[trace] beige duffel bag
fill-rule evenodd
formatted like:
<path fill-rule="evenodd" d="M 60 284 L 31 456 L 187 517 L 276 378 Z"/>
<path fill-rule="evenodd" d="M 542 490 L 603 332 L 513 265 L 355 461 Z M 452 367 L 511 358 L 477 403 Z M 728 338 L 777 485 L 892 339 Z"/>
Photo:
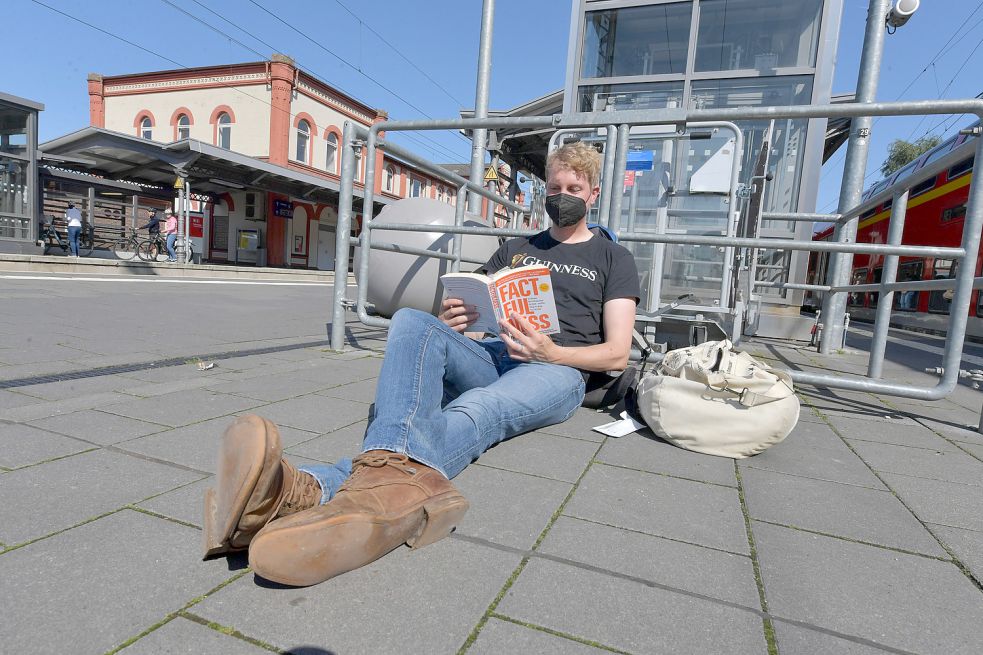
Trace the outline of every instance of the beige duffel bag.
<path fill-rule="evenodd" d="M 744 458 L 758 453 L 784 439 L 796 424 L 799 413 L 799 402 L 793 391 L 792 380 L 786 372 L 769 367 L 743 352 L 735 352 L 730 341 L 725 340 L 669 351 L 655 372 L 643 375 L 636 390 L 638 410 L 645 422 L 660 437 L 680 447 L 697 452 L 733 458 Z"/>

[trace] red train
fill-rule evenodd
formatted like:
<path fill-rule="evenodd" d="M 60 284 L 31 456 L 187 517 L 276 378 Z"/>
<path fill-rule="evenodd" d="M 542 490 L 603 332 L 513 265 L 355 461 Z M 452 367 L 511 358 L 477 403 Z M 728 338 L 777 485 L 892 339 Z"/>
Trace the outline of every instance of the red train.
<path fill-rule="evenodd" d="M 893 174 L 873 185 L 863 195 L 864 202 L 893 184 L 953 152 L 957 162 L 937 175 L 910 188 L 902 244 L 909 245 L 960 246 L 969 189 L 973 174 L 976 137 L 959 134 L 920 156 Z M 893 299 L 892 324 L 943 332 L 947 322 L 951 291 L 897 291 Z M 943 279 L 955 276 L 959 261 L 929 257 L 900 257 L 897 275 L 898 281 Z M 857 242 L 886 243 L 892 200 L 888 200 L 860 214 Z M 851 279 L 852 284 L 876 283 L 881 280 L 884 255 L 854 255 Z M 878 299 L 878 292 L 857 292 L 848 295 L 848 311 L 853 320 L 873 321 Z M 983 292 L 975 290 L 971 304 L 967 334 L 983 338 Z M 824 284 L 829 253 L 810 253 L 808 283 Z M 820 294 L 806 293 L 805 307 L 817 308 L 821 303 Z M 833 228 L 829 227 L 813 236 L 815 240 L 831 240 Z M 977 255 L 975 275 L 981 276 L 981 257 Z"/>

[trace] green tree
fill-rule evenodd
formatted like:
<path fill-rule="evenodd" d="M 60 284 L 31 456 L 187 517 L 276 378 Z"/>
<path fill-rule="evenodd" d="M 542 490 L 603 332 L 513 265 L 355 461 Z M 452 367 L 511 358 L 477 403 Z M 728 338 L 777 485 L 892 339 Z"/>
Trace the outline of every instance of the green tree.
<path fill-rule="evenodd" d="M 880 167 L 881 173 L 886 177 L 896 171 L 928 150 L 940 144 L 940 136 L 923 136 L 912 142 L 899 139 L 892 141 L 888 147 L 888 155 Z"/>

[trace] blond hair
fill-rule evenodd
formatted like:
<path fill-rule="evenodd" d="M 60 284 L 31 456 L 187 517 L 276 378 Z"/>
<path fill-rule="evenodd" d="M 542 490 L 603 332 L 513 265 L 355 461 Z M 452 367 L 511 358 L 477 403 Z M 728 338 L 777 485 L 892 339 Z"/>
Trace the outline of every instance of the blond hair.
<path fill-rule="evenodd" d="M 598 152 L 592 147 L 582 142 L 574 142 L 566 144 L 550 153 L 547 158 L 547 173 L 551 170 L 569 170 L 586 178 L 592 188 L 598 186 L 600 178 L 601 164 L 601 158 Z"/>

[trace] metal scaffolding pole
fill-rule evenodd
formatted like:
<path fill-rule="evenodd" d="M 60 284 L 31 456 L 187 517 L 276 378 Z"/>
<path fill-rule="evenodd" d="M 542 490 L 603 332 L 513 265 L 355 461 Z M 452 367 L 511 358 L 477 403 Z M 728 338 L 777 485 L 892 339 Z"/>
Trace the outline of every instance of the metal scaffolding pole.
<path fill-rule="evenodd" d="M 344 349 L 344 333 L 346 318 L 345 302 L 346 295 L 352 211 L 353 190 L 355 167 L 355 154 L 352 149 L 356 134 L 356 125 L 350 121 L 345 121 L 343 127 L 342 150 L 338 214 L 336 228 L 335 270 L 333 294 L 333 308 L 330 339 L 331 350 L 340 351 Z M 363 210 L 363 221 L 367 219 Z M 368 253 L 364 253 L 364 258 L 368 258 Z"/>
<path fill-rule="evenodd" d="M 867 19 L 866 30 L 856 93 L 856 104 L 875 102 L 882 58 L 885 32 L 885 18 L 891 6 L 891 0 L 870 0 Z M 843 172 L 837 213 L 841 213 L 860 204 L 868 157 L 872 119 L 870 115 L 856 117 L 852 123 Z M 846 307 L 846 296 L 842 293 L 831 293 L 826 295 L 822 312 L 825 325 L 818 350 L 827 355 L 843 342 L 843 325 Z M 833 255 L 828 280 L 831 286 L 841 286 L 848 283 L 852 266 L 852 255 L 843 253 Z M 833 240 L 850 243 L 855 242 L 860 218 L 856 217 L 836 226 Z"/>
<path fill-rule="evenodd" d="M 487 119 L 488 109 L 491 63 L 492 37 L 494 17 L 494 0 L 483 0 L 478 62 L 474 119 Z M 483 126 L 472 131 L 472 151 L 470 173 L 470 181 L 476 184 L 482 184 L 483 176 L 483 168 L 487 131 Z M 481 214 L 481 199 L 476 194 L 470 193 L 468 201 L 468 211 L 473 214 Z"/>

